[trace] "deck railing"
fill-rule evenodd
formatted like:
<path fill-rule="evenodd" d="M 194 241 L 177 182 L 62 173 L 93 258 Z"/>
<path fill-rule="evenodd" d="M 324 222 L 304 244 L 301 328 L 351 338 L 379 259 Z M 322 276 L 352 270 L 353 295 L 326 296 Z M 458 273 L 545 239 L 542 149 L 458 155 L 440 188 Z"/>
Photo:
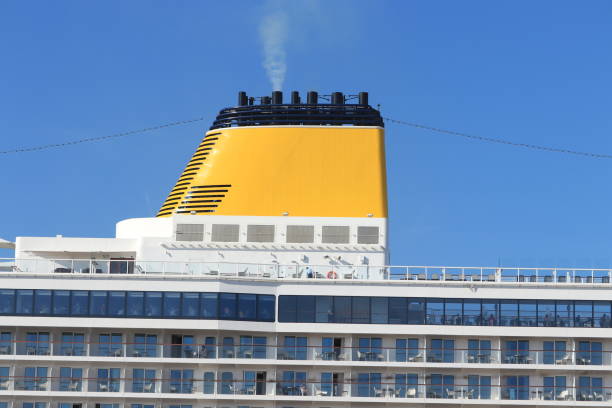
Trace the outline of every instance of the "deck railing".
<path fill-rule="evenodd" d="M 318 265 L 294 263 L 289 265 L 273 263 L 190 262 L 131 260 L 53 259 L 28 259 L 0 258 L 0 273 L 61 274 L 176 276 L 187 276 L 217 278 L 345 280 L 420 281 L 452 283 L 467 282 L 491 283 L 552 284 L 571 284 L 598 285 L 611 283 L 612 269 L 582 268 L 526 268 L 504 267 L 456 267 L 434 266 L 384 266 L 336 264 Z"/>

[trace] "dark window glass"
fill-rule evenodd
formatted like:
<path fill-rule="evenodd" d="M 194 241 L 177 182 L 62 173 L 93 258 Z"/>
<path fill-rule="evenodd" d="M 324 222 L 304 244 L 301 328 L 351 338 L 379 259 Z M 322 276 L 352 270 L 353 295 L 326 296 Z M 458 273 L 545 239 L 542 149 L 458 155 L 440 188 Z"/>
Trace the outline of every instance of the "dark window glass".
<path fill-rule="evenodd" d="M 199 293 L 183 293 L 182 298 L 182 316 L 186 318 L 197 318 L 199 313 Z"/>
<path fill-rule="evenodd" d="M 127 317 L 142 317 L 144 308 L 144 292 L 128 292 L 127 297 Z"/>
<path fill-rule="evenodd" d="M 275 295 L 257 295 L 258 302 L 257 309 L 257 320 L 262 321 L 266 321 L 270 322 L 274 321 L 275 311 Z"/>
<path fill-rule="evenodd" d="M 496 300 L 483 299 L 481 306 L 482 310 L 482 325 L 489 326 L 495 326 L 499 325 L 499 302 Z"/>
<path fill-rule="evenodd" d="M 108 298 L 108 315 L 111 317 L 123 317 L 125 314 L 125 292 L 117 291 L 110 291 Z"/>
<path fill-rule="evenodd" d="M 370 297 L 352 297 L 352 323 L 366 324 L 370 323 L 369 317 L 370 317 Z"/>
<path fill-rule="evenodd" d="M 47 315 L 51 314 L 52 300 L 52 290 L 35 290 L 34 314 L 39 315 Z"/>
<path fill-rule="evenodd" d="M 407 324 L 407 298 L 392 297 L 388 299 L 389 309 L 389 324 Z"/>
<path fill-rule="evenodd" d="M 225 320 L 235 320 L 237 315 L 236 310 L 236 294 L 226 293 L 221 293 L 219 297 L 220 297 L 220 319 Z"/>
<path fill-rule="evenodd" d="M 145 292 L 144 301 L 144 317 L 162 317 L 162 292 Z M 176 313 L 173 317 L 178 317 L 178 309 L 176 305 L 171 305 L 167 308 Z M 170 291 L 165 293 L 171 293 Z"/>
<path fill-rule="evenodd" d="M 329 296 L 316 296 L 316 322 L 330 323 L 334 321 L 333 310 L 333 297 Z"/>
<path fill-rule="evenodd" d="M 536 326 L 537 318 L 537 312 L 536 301 L 532 300 L 520 300 L 519 303 L 519 316 L 518 325 L 523 326 Z"/>
<path fill-rule="evenodd" d="M 13 314 L 15 310 L 15 291 L 8 289 L 2 289 L 0 292 L 0 314 Z"/>
<path fill-rule="evenodd" d="M 90 294 L 90 310 L 92 316 L 107 316 L 107 291 L 92 291 Z"/>
<path fill-rule="evenodd" d="M 426 304 L 425 299 L 421 298 L 409 298 L 408 301 L 408 309 L 407 324 L 425 324 L 426 310 Z"/>
<path fill-rule="evenodd" d="M 338 296 L 334 298 L 334 322 L 339 323 L 351 323 L 351 297 L 345 296 Z"/>
<path fill-rule="evenodd" d="M 502 300 L 500 307 L 500 326 L 518 326 L 518 300 Z"/>
<path fill-rule="evenodd" d="M 444 299 L 430 298 L 432 299 L 427 299 L 426 306 L 426 323 L 432 325 L 439 325 L 444 323 Z"/>
<path fill-rule="evenodd" d="M 593 327 L 593 301 L 575 301 L 574 308 L 574 327 Z"/>
<path fill-rule="evenodd" d="M 556 323 L 558 327 L 571 327 L 573 324 L 573 301 L 556 301 L 556 312 L 557 314 L 556 319 Z"/>
<path fill-rule="evenodd" d="M 246 320 L 250 321 L 255 320 L 256 316 L 257 303 L 255 294 L 238 294 L 238 316 L 239 320 Z"/>
<path fill-rule="evenodd" d="M 479 299 L 465 299 L 463 306 L 463 325 L 482 325 L 481 308 L 481 303 Z"/>
<path fill-rule="evenodd" d="M 462 325 L 463 323 L 462 319 L 463 313 L 463 301 L 460 299 L 446 299 L 445 304 L 445 320 L 447 325 Z"/>
<path fill-rule="evenodd" d="M 372 297 L 370 302 L 370 322 L 373 324 L 388 324 L 388 299 L 385 297 Z"/>
<path fill-rule="evenodd" d="M 88 315 L 89 297 L 88 291 L 71 291 L 71 316 L 84 316 Z"/>
<path fill-rule="evenodd" d="M 537 312 L 538 316 L 538 326 L 543 327 L 548 327 L 555 326 L 555 300 L 550 301 L 546 300 L 539 300 L 538 303 L 538 308 Z"/>
<path fill-rule="evenodd" d="M 297 296 L 296 310 L 297 316 L 296 322 L 311 323 L 315 321 L 315 296 Z"/>
<path fill-rule="evenodd" d="M 594 301 L 594 314 L 593 319 L 594 323 L 594 327 L 610 327 L 610 302 L 604 301 Z"/>
<path fill-rule="evenodd" d="M 296 308 L 297 296 L 290 296 L 284 295 L 279 297 L 279 322 L 297 322 L 296 315 Z"/>
<path fill-rule="evenodd" d="M 33 290 L 17 290 L 16 306 L 16 310 L 17 314 L 29 315 L 32 314 L 33 308 Z"/>
<path fill-rule="evenodd" d="M 216 319 L 218 315 L 218 293 L 201 293 L 201 317 L 205 319 Z"/>
<path fill-rule="evenodd" d="M 70 291 L 64 290 L 54 290 L 53 293 L 53 314 L 55 315 L 64 316 L 69 314 L 70 306 Z"/>
<path fill-rule="evenodd" d="M 163 292 L 163 315 L 166 317 L 180 317 L 181 294 L 176 292 Z M 152 300 L 150 302 L 148 295 L 145 304 L 145 315 L 148 311 L 148 306 L 149 302 L 156 306 L 156 302 Z"/>

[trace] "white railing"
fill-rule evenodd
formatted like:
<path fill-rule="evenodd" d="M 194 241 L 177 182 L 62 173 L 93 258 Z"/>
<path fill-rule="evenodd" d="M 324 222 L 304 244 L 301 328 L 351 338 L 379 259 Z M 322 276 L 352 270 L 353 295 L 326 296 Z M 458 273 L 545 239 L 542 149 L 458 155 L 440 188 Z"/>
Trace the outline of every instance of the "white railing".
<path fill-rule="evenodd" d="M 552 268 L 465 267 L 423 266 L 384 266 L 336 264 L 316 265 L 295 263 L 287 265 L 271 263 L 192 262 L 132 260 L 50 259 L 30 259 L 0 258 L 0 273 L 59 274 L 128 274 L 157 276 L 162 275 L 280 279 L 360 280 L 425 281 L 456 282 L 490 282 L 570 284 L 611 284 L 612 269 Z"/>

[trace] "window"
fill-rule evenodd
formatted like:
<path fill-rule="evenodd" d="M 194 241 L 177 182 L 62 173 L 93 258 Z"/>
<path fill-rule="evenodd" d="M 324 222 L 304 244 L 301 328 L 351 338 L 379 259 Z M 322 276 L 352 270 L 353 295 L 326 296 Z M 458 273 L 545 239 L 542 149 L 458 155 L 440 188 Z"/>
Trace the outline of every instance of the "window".
<path fill-rule="evenodd" d="M 13 314 L 15 311 L 15 291 L 8 289 L 2 289 L 0 292 L 0 314 Z"/>
<path fill-rule="evenodd" d="M 395 361 L 402 362 L 407 362 L 422 361 L 423 354 L 419 349 L 419 338 L 409 338 L 407 339 L 396 339 L 395 356 Z"/>
<path fill-rule="evenodd" d="M 220 319 L 235 320 L 237 315 L 236 310 L 236 294 L 226 293 L 221 293 L 219 297 L 220 311 Z"/>
<path fill-rule="evenodd" d="M 102 368 L 97 370 L 97 376 L 96 383 L 98 392 L 119 392 L 120 388 L 120 368 Z"/>
<path fill-rule="evenodd" d="M 239 225 L 223 224 L 212 224 L 212 233 L 211 242 L 239 242 Z"/>
<path fill-rule="evenodd" d="M 176 224 L 176 241 L 203 241 L 204 231 L 204 225 L 200 224 Z"/>
<path fill-rule="evenodd" d="M 339 244 L 347 244 L 350 242 L 349 227 L 347 226 L 322 226 L 322 243 Z"/>
<path fill-rule="evenodd" d="M 373 397 L 382 396 L 382 390 L 381 383 L 382 373 L 358 373 L 357 378 L 358 383 L 357 386 L 357 392 L 358 396 L 363 397 Z"/>
<path fill-rule="evenodd" d="M 64 332 L 61 334 L 60 355 L 69 356 L 83 356 L 85 348 L 84 341 L 84 333 Z"/>
<path fill-rule="evenodd" d="M 105 316 L 108 314 L 107 310 L 108 306 L 107 301 L 108 297 L 106 291 L 92 291 L 90 298 L 90 308 L 92 316 Z"/>
<path fill-rule="evenodd" d="M 218 303 L 218 293 L 201 293 L 201 317 L 205 319 L 217 319 L 218 313 L 217 309 Z"/>
<path fill-rule="evenodd" d="M 10 374 L 10 367 L 0 367 L 0 390 L 8 390 L 9 388 Z"/>
<path fill-rule="evenodd" d="M 432 298 L 426 300 L 426 324 L 435 325 L 439 325 L 444 324 L 444 299 Z"/>
<path fill-rule="evenodd" d="M 358 339 L 358 348 L 356 351 L 356 360 L 363 361 L 384 361 L 385 357 L 382 350 L 382 338 L 375 337 L 371 338 L 367 337 L 363 337 Z"/>
<path fill-rule="evenodd" d="M 352 297 L 352 323 L 359 323 L 366 324 L 370 322 L 370 297 Z"/>
<path fill-rule="evenodd" d="M 505 386 L 502 386 L 502 399 L 515 400 L 529 400 L 529 376 L 510 376 L 505 378 Z"/>
<path fill-rule="evenodd" d="M 286 243 L 314 243 L 314 226 L 292 225 L 288 225 L 286 232 Z"/>
<path fill-rule="evenodd" d="M 88 291 L 83 291 L 77 290 L 79 291 L 71 291 L 71 316 L 84 316 L 88 315 L 89 305 L 89 295 Z"/>
<path fill-rule="evenodd" d="M 238 294 L 238 316 L 239 320 L 256 320 L 257 299 L 255 294 Z"/>
<path fill-rule="evenodd" d="M 203 377 L 203 393 L 206 394 L 213 394 L 214 392 L 215 380 L 215 373 L 213 372 L 204 372 Z"/>
<path fill-rule="evenodd" d="M 543 364 L 567 364 L 571 363 L 571 356 L 567 353 L 566 348 L 566 341 L 543 341 Z"/>
<path fill-rule="evenodd" d="M 124 317 L 125 313 L 125 292 L 117 291 L 110 291 L 108 297 L 108 317 Z"/>
<path fill-rule="evenodd" d="M 372 297 L 370 301 L 370 323 L 375 324 L 388 324 L 388 299 L 384 297 Z"/>
<path fill-rule="evenodd" d="M 96 355 L 102 356 L 106 356 L 119 357 L 123 355 L 123 339 L 121 333 L 103 333 L 98 335 L 98 352 Z"/>
<path fill-rule="evenodd" d="M 162 292 L 145 292 L 144 301 L 144 317 L 150 317 L 157 318 L 162 316 Z M 164 317 L 177 317 L 179 313 L 180 303 L 180 294 L 173 292 L 163 292 L 163 302 L 164 300 L 163 309 L 164 307 L 163 313 Z"/>
<path fill-rule="evenodd" d="M 23 389 L 29 391 L 48 391 L 47 383 L 48 379 L 47 377 L 48 369 L 47 367 L 25 367 L 24 372 L 23 385 Z M 20 388 L 19 386 L 16 388 Z"/>
<path fill-rule="evenodd" d="M 562 394 L 565 394 L 566 390 L 566 376 L 556 376 L 554 377 L 551 376 L 543 378 L 543 400 L 560 400 L 564 399 Z"/>
<path fill-rule="evenodd" d="M 132 377 L 132 392 L 149 393 L 155 392 L 155 378 L 156 374 L 154 369 L 133 369 Z"/>
<path fill-rule="evenodd" d="M 232 337 L 224 337 L 222 341 L 222 357 L 225 358 L 233 358 L 236 356 L 234 342 L 234 338 Z"/>
<path fill-rule="evenodd" d="M 131 354 L 134 357 L 157 357 L 157 335 L 153 334 L 148 334 L 138 333 L 134 335 L 134 339 L 133 350 Z"/>
<path fill-rule="evenodd" d="M 333 321 L 336 323 L 351 323 L 351 297 L 347 296 L 335 296 L 333 299 Z"/>
<path fill-rule="evenodd" d="M 602 377 L 598 377 L 580 376 L 578 379 L 576 399 L 580 401 L 603 401 L 604 398 L 603 393 L 603 381 Z"/>
<path fill-rule="evenodd" d="M 247 242 L 274 242 L 274 225 L 247 225 Z"/>
<path fill-rule="evenodd" d="M 283 348 L 279 350 L 279 355 L 278 359 L 291 360 L 307 360 L 307 337 L 301 336 L 284 336 L 284 344 Z"/>
<path fill-rule="evenodd" d="M 486 364 L 491 363 L 491 340 L 472 339 L 468 339 L 467 362 L 470 363 L 484 363 Z"/>
<path fill-rule="evenodd" d="M 199 318 L 199 308 L 200 310 L 199 301 L 200 296 L 199 293 L 188 293 L 182 293 L 182 302 L 181 307 L 182 313 L 182 317 L 187 318 Z"/>
<path fill-rule="evenodd" d="M 467 392 L 468 398 L 473 399 L 491 399 L 491 376 L 468 375 L 468 387 Z"/>
<path fill-rule="evenodd" d="M 5 355 L 12 354 L 12 347 L 13 343 L 12 338 L 12 333 L 10 332 L 0 332 L 0 355 Z"/>
<path fill-rule="evenodd" d="M 507 364 L 530 364 L 534 362 L 530 355 L 529 346 L 529 340 L 507 340 L 504 344 L 505 346 L 503 352 L 503 362 Z"/>
<path fill-rule="evenodd" d="M 34 315 L 50 315 L 52 307 L 51 308 L 52 302 L 52 290 L 35 290 L 34 309 Z"/>
<path fill-rule="evenodd" d="M 411 397 L 413 398 L 417 397 L 418 383 L 418 374 L 395 374 L 395 396 L 403 398 L 407 397 Z"/>
<path fill-rule="evenodd" d="M 218 393 L 223 394 L 232 394 L 236 391 L 232 372 L 221 372 L 221 380 L 218 384 Z"/>
<path fill-rule="evenodd" d="M 82 389 L 82 368 L 60 367 L 59 391 L 63 391 L 80 392 Z"/>
<path fill-rule="evenodd" d="M 70 307 L 70 291 L 66 290 L 55 290 L 53 296 L 53 314 L 57 316 L 65 316 L 69 315 Z"/>
<path fill-rule="evenodd" d="M 602 365 L 602 342 L 580 341 L 578 343 L 578 349 L 576 355 L 576 364 L 583 365 Z"/>
<path fill-rule="evenodd" d="M 279 388 L 278 393 L 281 395 L 293 395 L 297 396 L 302 395 L 306 395 L 307 391 L 306 382 L 307 377 L 306 372 L 292 371 L 283 371 L 281 377 L 282 381 L 278 383 Z"/>
<path fill-rule="evenodd" d="M 432 362 L 445 362 L 447 363 L 455 361 L 454 352 L 454 339 L 432 339 L 430 342 L 430 346 L 427 352 L 427 361 Z"/>
<path fill-rule="evenodd" d="M 449 398 L 450 394 L 454 392 L 454 376 L 450 375 L 432 374 L 429 379 L 427 386 L 427 396 L 430 398 Z"/>
<path fill-rule="evenodd" d="M 190 358 L 197 357 L 197 352 L 194 346 L 194 339 L 192 335 L 172 335 L 171 338 L 170 357 L 175 358 Z"/>
<path fill-rule="evenodd" d="M 26 343 L 25 341 L 26 353 L 28 355 L 49 355 L 50 351 L 49 344 L 50 336 L 48 332 L 27 332 L 26 335 Z"/>
<path fill-rule="evenodd" d="M 358 226 L 358 244 L 379 244 L 379 227 L 373 226 Z"/>
<path fill-rule="evenodd" d="M 16 312 L 19 316 L 20 314 L 27 315 L 31 315 L 33 309 L 32 304 L 33 306 L 33 290 L 17 290 L 16 293 L 17 294 L 16 299 Z"/>
<path fill-rule="evenodd" d="M 144 292 L 128 292 L 127 297 L 127 317 L 142 317 L 144 308 Z"/>
<path fill-rule="evenodd" d="M 273 322 L 275 319 L 275 295 L 257 295 L 257 318 L 256 320 L 260 321 Z"/>
<path fill-rule="evenodd" d="M 216 338 L 212 336 L 208 336 L 206 337 L 205 338 L 204 343 L 201 350 L 200 357 L 205 358 L 216 358 L 216 349 L 217 345 Z"/>
<path fill-rule="evenodd" d="M 267 341 L 266 337 L 260 336 L 240 336 L 239 358 L 258 358 L 262 359 L 266 358 L 266 347 Z"/>

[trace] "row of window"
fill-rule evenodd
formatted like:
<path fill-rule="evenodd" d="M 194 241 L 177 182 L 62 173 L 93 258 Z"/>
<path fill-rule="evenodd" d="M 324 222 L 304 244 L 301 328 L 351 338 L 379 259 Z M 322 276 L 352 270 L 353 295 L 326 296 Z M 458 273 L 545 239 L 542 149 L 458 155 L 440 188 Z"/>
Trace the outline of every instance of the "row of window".
<path fill-rule="evenodd" d="M 130 384 L 123 392 L 146 393 L 163 392 L 181 394 L 201 393 L 206 394 L 253 395 L 269 395 L 267 387 L 275 385 L 276 395 L 295 396 L 332 396 L 377 397 L 391 396 L 399 397 L 456 398 L 455 391 L 470 399 L 492 399 L 492 390 L 501 390 L 496 399 L 522 400 L 533 399 L 539 393 L 539 399 L 550 400 L 564 400 L 601 401 L 610 399 L 609 387 L 604 387 L 603 377 L 582 375 L 575 377 L 575 386 L 571 386 L 574 378 L 561 375 L 555 376 L 531 377 L 527 375 L 517 375 L 503 376 L 499 385 L 493 385 L 491 375 L 468 375 L 457 379 L 455 375 L 434 373 L 424 376 L 425 382 L 420 382 L 418 373 L 396 373 L 389 376 L 379 372 L 357 372 L 353 380 L 345 382 L 345 372 L 321 372 L 316 379 L 309 377 L 309 372 L 288 370 L 280 373 L 275 381 L 268 380 L 265 371 L 243 371 L 237 379 L 234 372 L 204 372 L 201 380 L 195 380 L 193 370 L 170 370 L 170 379 L 160 386 L 155 378 L 156 371 L 147 369 L 133 369 Z M 119 377 L 120 369 L 98 369 L 98 377 L 90 380 L 91 392 L 121 392 L 121 383 L 124 379 Z M 23 382 L 26 391 L 46 391 L 47 380 L 45 367 L 27 367 Z M 82 391 L 82 378 L 71 376 L 79 369 L 65 368 L 67 377 L 60 377 L 58 391 Z M 534 379 L 539 385 L 530 384 Z"/>
<path fill-rule="evenodd" d="M 531 300 L 427 298 L 326 296 L 281 295 L 279 299 L 279 322 L 305 323 L 403 324 L 505 326 L 564 327 L 611 327 L 611 301 Z"/>
<path fill-rule="evenodd" d="M 315 227 L 311 225 L 286 225 L 285 243 L 315 243 Z M 240 242 L 240 224 L 212 224 L 211 229 L 211 242 Z M 350 226 L 321 226 L 321 243 L 336 244 L 350 244 Z M 246 242 L 270 243 L 275 242 L 275 225 L 246 225 Z M 204 224 L 176 224 L 176 241 L 204 241 Z M 357 231 L 357 244 L 379 244 L 379 227 L 373 226 L 358 226 Z"/>
<path fill-rule="evenodd" d="M 58 290 L 36 289 L 0 289 L 0 315 L 68 316 L 83 317 L 144 318 L 170 318 L 263 321 L 269 322 L 274 321 L 275 311 L 275 295 L 223 293 L 119 291 Z"/>

